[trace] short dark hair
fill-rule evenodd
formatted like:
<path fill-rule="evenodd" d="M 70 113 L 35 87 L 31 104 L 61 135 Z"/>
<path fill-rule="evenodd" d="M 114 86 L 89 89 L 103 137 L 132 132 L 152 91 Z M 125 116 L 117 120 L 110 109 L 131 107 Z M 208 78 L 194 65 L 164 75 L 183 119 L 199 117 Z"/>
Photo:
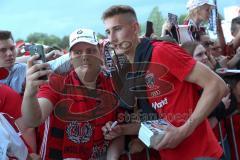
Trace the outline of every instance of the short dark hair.
<path fill-rule="evenodd" d="M 134 10 L 131 6 L 125 5 L 114 5 L 112 6 L 106 10 L 105 11 L 102 16 L 102 20 L 104 20 L 108 18 L 112 17 L 116 15 L 124 14 L 128 14 L 132 15 L 135 20 L 137 20 L 137 18 L 136 14 Z"/>
<path fill-rule="evenodd" d="M 4 30 L 0 30 L 0 40 L 6 40 L 10 38 L 10 39 L 14 40 L 11 32 L 9 31 Z"/>
<path fill-rule="evenodd" d="M 240 16 L 237 17 L 233 18 L 231 22 L 231 31 L 232 33 L 236 32 L 237 27 L 235 26 L 240 25 Z"/>

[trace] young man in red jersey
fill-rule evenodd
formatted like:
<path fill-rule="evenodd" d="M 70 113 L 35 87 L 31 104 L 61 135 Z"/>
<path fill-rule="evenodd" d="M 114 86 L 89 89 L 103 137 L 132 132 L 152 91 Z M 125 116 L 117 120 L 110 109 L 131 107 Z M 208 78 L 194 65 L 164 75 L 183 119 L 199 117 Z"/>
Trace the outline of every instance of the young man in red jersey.
<path fill-rule="evenodd" d="M 116 54 L 125 54 L 132 65 L 136 62 L 150 61 L 145 70 L 145 82 L 147 98 L 147 104 L 145 103 L 144 107 L 153 108 L 160 118 L 164 118 L 171 122 L 172 126 L 169 126 L 164 137 L 161 141 L 156 141 L 152 147 L 160 152 L 161 159 L 168 160 L 172 160 L 179 159 L 180 154 L 182 159 L 188 160 L 200 157 L 207 157 L 220 158 L 223 153 L 221 148 L 217 141 L 207 120 L 207 117 L 227 92 L 227 87 L 224 81 L 202 64 L 194 60 L 183 51 L 178 45 L 168 42 L 150 41 L 146 39 L 139 39 L 138 33 L 140 29 L 134 9 L 130 6 L 119 5 L 108 8 L 104 13 L 102 17 L 111 46 L 115 49 Z M 138 134 L 140 125 L 133 124 L 128 124 L 118 125 L 110 131 L 110 126 L 108 122 L 104 129 L 106 139 L 113 139 L 121 135 Z M 130 67 L 130 73 L 137 72 L 134 67 Z M 199 97 L 199 86 L 203 89 L 203 93 Z M 129 93 L 133 93 L 130 89 Z"/>
<path fill-rule="evenodd" d="M 105 75 L 101 70 L 101 64 L 99 47 L 95 32 L 89 29 L 77 29 L 69 36 L 70 52 L 70 57 L 73 68 L 65 77 L 53 74 L 48 77 L 49 81 L 40 79 L 44 75 L 48 75 L 52 72 L 46 68 L 49 66 L 45 63 L 32 65 L 33 61 L 39 57 L 32 57 L 28 64 L 27 79 L 26 88 L 23 100 L 22 111 L 25 122 L 29 127 L 36 127 L 45 121 L 44 125 L 40 127 L 40 136 L 42 140 L 40 147 L 40 155 L 42 159 L 80 159 L 84 160 L 93 159 L 105 159 L 108 147 L 110 143 L 109 141 L 104 139 L 102 130 L 101 129 L 107 121 L 115 121 L 115 113 L 118 102 L 115 96 L 113 95 L 110 77 Z M 42 86 L 38 89 L 41 84 Z"/>

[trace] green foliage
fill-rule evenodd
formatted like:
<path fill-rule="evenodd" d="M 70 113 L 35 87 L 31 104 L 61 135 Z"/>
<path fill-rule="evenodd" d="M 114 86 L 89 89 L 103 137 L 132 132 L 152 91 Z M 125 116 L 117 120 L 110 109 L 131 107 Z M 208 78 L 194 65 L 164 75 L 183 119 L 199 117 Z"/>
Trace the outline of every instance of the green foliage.
<path fill-rule="evenodd" d="M 32 33 L 27 37 L 26 41 L 34 43 L 40 43 L 38 42 L 42 43 L 44 40 L 45 39 L 47 38 L 47 34 L 41 33 Z"/>
<path fill-rule="evenodd" d="M 154 33 L 159 37 L 161 36 L 161 32 L 163 23 L 164 23 L 164 19 L 160 11 L 159 12 L 159 8 L 157 7 L 158 6 L 154 7 L 149 16 L 148 20 L 152 22 L 153 22 Z"/>
<path fill-rule="evenodd" d="M 179 16 L 178 21 L 179 24 L 183 24 L 185 19 L 186 19 L 187 15 L 188 14 L 183 14 Z"/>
<path fill-rule="evenodd" d="M 48 35 L 44 33 L 33 33 L 29 35 L 26 40 L 28 42 L 36 43 L 52 46 L 58 46 L 64 49 L 68 47 L 68 36 L 64 36 L 62 39 L 54 35 Z"/>
<path fill-rule="evenodd" d="M 106 36 L 102 35 L 104 34 L 98 33 L 97 32 L 97 37 L 98 41 L 100 39 L 106 39 Z"/>
<path fill-rule="evenodd" d="M 146 29 L 146 23 L 142 23 L 144 24 L 140 24 L 140 35 L 145 35 Z"/>
<path fill-rule="evenodd" d="M 148 20 L 153 22 L 153 26 L 155 34 L 159 37 L 161 36 L 161 34 L 162 26 L 165 20 L 163 16 L 159 10 L 159 9 L 157 6 L 153 8 L 148 18 Z M 144 35 L 146 31 L 146 22 L 145 22 L 141 24 L 140 25 L 140 35 Z M 187 14 L 183 14 L 178 17 L 178 22 L 179 24 L 183 24 L 184 21 L 187 16 Z"/>
<path fill-rule="evenodd" d="M 59 47 L 61 48 L 65 48 L 65 49 L 69 47 L 69 36 L 64 36 L 61 40 L 60 44 L 59 42 Z"/>
<path fill-rule="evenodd" d="M 61 40 L 60 38 L 54 35 L 49 35 L 51 36 L 47 36 L 49 37 L 45 39 L 44 44 L 47 44 L 51 46 L 56 45 L 58 46 L 60 44 Z"/>
<path fill-rule="evenodd" d="M 69 36 L 64 36 L 62 39 L 54 35 L 50 35 L 43 33 L 31 33 L 33 34 L 29 34 L 26 40 L 26 42 L 29 42 L 41 44 L 52 46 L 57 46 L 63 49 L 67 49 L 69 46 Z M 102 34 L 98 33 L 97 36 L 98 39 L 103 38 L 104 38 L 106 37 Z"/>

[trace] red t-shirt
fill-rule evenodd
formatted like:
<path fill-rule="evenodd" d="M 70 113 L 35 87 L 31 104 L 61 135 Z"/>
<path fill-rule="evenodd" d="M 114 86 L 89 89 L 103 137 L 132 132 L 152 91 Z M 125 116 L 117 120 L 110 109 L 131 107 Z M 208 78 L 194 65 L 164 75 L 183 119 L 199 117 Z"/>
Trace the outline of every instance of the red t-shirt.
<path fill-rule="evenodd" d="M 156 109 L 160 117 L 164 118 L 171 122 L 175 126 L 182 126 L 194 110 L 199 99 L 199 91 L 200 87 L 194 84 L 183 81 L 186 77 L 192 70 L 196 63 L 196 61 L 194 60 L 178 46 L 174 44 L 166 42 L 154 42 L 153 45 L 154 46 L 151 59 L 151 63 L 149 66 L 148 71 L 145 78 L 147 81 L 147 95 L 152 98 L 148 99 L 151 106 Z M 221 148 L 217 141 L 209 124 L 206 118 L 198 127 L 197 127 L 193 133 L 174 149 L 168 149 L 160 150 L 160 155 L 163 160 L 174 160 L 179 159 L 180 155 L 182 157 L 180 159 L 188 160 L 198 157 L 215 157 L 220 158 L 223 152 Z M 159 86 L 160 87 L 157 89 L 153 87 Z M 157 63 L 157 65 L 153 63 Z"/>
<path fill-rule="evenodd" d="M 74 117 L 78 119 L 85 116 L 77 115 L 77 114 L 94 110 L 94 107 L 98 106 L 100 108 L 100 112 L 99 110 L 90 114 L 84 115 L 87 117 L 89 116 L 101 114 L 101 111 L 109 107 L 110 104 L 117 105 L 118 101 L 109 95 L 97 95 L 101 92 L 96 92 L 96 97 L 101 96 L 105 96 L 104 106 L 99 105 L 100 102 L 91 98 L 83 97 L 88 93 L 78 88 L 82 85 L 75 71 L 72 71 L 67 77 L 63 77 L 51 76 L 50 81 L 50 85 L 45 85 L 41 86 L 38 96 L 39 98 L 42 97 L 46 98 L 51 101 L 55 108 L 55 112 L 46 120 L 45 125 L 40 127 L 40 136 L 42 139 L 40 151 L 41 156 L 47 159 L 75 158 L 85 159 L 89 159 L 93 158 L 100 157 L 106 153 L 107 148 L 109 144 L 109 141 L 104 140 L 103 133 L 101 129 L 105 124 L 106 122 L 115 120 L 116 107 L 114 109 L 98 118 L 94 118 L 91 120 L 83 122 L 80 122 L 73 119 L 66 119 L 66 121 L 62 120 L 57 117 L 57 109 L 62 106 L 58 104 L 66 100 L 70 100 L 72 104 L 69 110 L 68 114 L 68 118 Z M 99 74 L 97 81 L 97 88 L 112 93 L 111 80 L 102 74 Z M 67 85 L 71 85 L 75 87 L 66 87 Z M 68 112 L 65 109 L 64 112 Z"/>
<path fill-rule="evenodd" d="M 12 89 L 6 85 L 2 84 L 0 84 L 0 112 L 6 113 L 15 119 L 19 118 L 21 115 L 21 111 L 22 97 L 16 92 Z"/>

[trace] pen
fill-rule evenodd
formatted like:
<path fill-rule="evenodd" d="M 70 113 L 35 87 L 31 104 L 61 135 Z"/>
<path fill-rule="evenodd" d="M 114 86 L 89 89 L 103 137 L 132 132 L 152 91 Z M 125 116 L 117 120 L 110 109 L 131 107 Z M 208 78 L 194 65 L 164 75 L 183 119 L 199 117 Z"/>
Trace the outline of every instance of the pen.
<path fill-rule="evenodd" d="M 114 121 L 111 126 L 111 129 L 115 127 L 116 126 L 118 122 L 116 121 Z"/>

